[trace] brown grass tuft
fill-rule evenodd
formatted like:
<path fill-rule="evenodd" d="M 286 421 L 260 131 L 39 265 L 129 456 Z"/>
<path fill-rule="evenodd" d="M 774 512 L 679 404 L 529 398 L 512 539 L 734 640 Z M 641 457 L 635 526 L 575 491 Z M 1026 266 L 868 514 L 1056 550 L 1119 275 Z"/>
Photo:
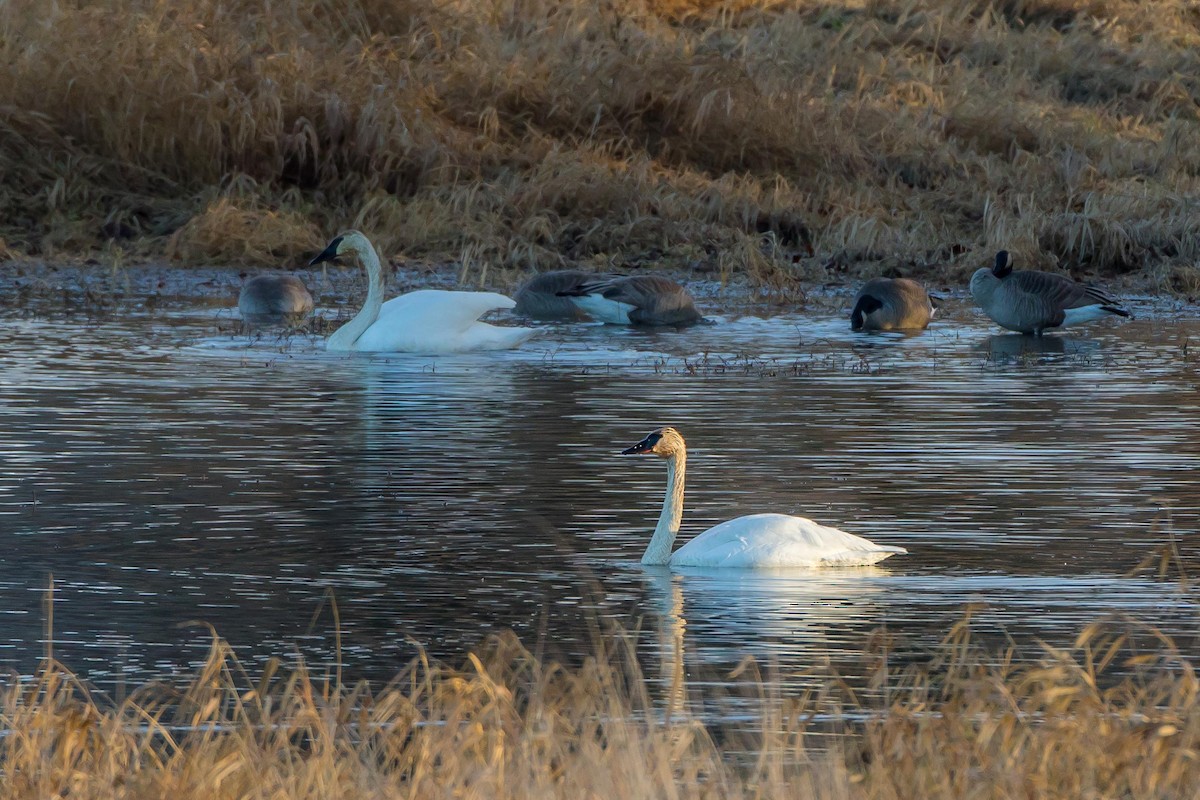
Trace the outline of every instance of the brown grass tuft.
<path fill-rule="evenodd" d="M 203 263 L 213 261 L 228 263 L 269 263 L 280 264 L 296 262 L 303 254 L 319 250 L 324 244 L 325 236 L 309 219 L 295 211 L 265 209 L 252 201 L 242 201 L 219 196 L 168 238 L 166 249 L 168 257 L 190 263 Z"/>

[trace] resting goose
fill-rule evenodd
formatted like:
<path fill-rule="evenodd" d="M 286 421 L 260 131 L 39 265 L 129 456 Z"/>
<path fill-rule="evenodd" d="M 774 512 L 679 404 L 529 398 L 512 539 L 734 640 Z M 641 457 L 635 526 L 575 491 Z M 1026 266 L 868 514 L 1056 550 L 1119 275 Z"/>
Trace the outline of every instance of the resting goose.
<path fill-rule="evenodd" d="M 249 320 L 283 317 L 300 317 L 310 313 L 314 306 L 312 298 L 304 283 L 297 277 L 290 275 L 258 275 L 246 281 L 239 294 L 238 307 L 243 317 Z"/>
<path fill-rule="evenodd" d="M 858 293 L 851 316 L 851 328 L 855 331 L 921 330 L 927 327 L 934 314 L 935 310 L 925 289 L 915 281 L 903 278 L 894 279 L 881 277 L 868 281 Z"/>
<path fill-rule="evenodd" d="M 575 270 L 557 270 L 537 275 L 522 284 L 515 294 L 515 313 L 535 319 L 588 319 L 587 315 L 571 298 L 560 294 L 587 282 L 612 277 Z"/>
<path fill-rule="evenodd" d="M 1010 254 L 1003 250 L 997 254 L 994 267 L 978 269 L 971 278 L 970 291 L 975 301 L 995 323 L 1010 330 L 1041 336 L 1046 329 L 1086 322 L 1109 316 L 1130 317 L 1130 313 L 1112 296 L 1097 287 L 1082 284 L 1064 276 L 1040 271 L 1014 271 Z"/>
<path fill-rule="evenodd" d="M 653 326 L 660 325 L 683 325 L 700 321 L 702 317 L 686 289 L 674 281 L 660 276 L 648 275 L 612 277 L 589 281 L 559 292 L 559 296 L 569 297 L 587 314 L 600 321 L 612 324 Z"/>

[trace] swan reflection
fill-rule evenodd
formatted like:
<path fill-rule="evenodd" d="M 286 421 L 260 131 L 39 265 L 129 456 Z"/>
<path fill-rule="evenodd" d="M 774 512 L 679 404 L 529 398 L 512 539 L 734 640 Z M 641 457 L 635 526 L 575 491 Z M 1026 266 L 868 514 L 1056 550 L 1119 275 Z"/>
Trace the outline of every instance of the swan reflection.
<path fill-rule="evenodd" d="M 786 668 L 800 670 L 827 660 L 839 652 L 856 658 L 861 651 L 859 639 L 886 621 L 889 570 L 875 566 L 767 571 L 711 568 L 644 568 L 647 598 L 660 619 L 660 630 L 687 636 L 691 661 L 700 665 L 726 666 L 748 656 L 777 661 Z"/>

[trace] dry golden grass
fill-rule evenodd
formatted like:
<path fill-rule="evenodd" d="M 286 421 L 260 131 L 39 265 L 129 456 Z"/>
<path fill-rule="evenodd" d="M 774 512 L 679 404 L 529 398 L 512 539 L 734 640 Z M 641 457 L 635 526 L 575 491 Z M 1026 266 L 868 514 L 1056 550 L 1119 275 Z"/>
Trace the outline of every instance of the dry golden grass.
<path fill-rule="evenodd" d="M 171 235 L 167 244 L 167 252 L 172 258 L 187 261 L 216 259 L 229 263 L 275 263 L 294 260 L 306 253 L 321 249 L 324 245 L 322 234 L 309 220 L 294 211 L 278 211 L 257 207 L 256 203 L 242 204 L 228 197 L 219 197 Z"/>
<path fill-rule="evenodd" d="M 112 0 L 103 3 L 9 0 L 0 7 L 0 232 L 12 252 L 58 258 L 102 249 L 111 239 L 126 257 L 271 264 L 293 261 L 316 240 L 351 224 L 367 229 L 389 254 L 461 262 L 465 280 L 479 280 L 479 269 L 522 270 L 576 262 L 635 267 L 650 260 L 766 284 L 821 279 L 844 268 L 961 277 L 1004 246 L 1030 266 L 1135 275 L 1162 289 L 1194 289 L 1200 215 L 1200 13 L 1190 0 L 853 0 L 840 4 L 762 0 L 441 0 L 293 0 L 265 5 L 241 0 Z"/>
<path fill-rule="evenodd" d="M 1045 648 L 1038 659 L 1020 662 L 1012 651 L 996 654 L 972 643 L 969 617 L 953 629 L 930 663 L 895 675 L 879 657 L 868 700 L 861 700 L 832 674 L 821 689 L 800 697 L 782 696 L 773 676 L 760 677 L 748 666 L 741 673 L 760 696 L 757 729 L 742 722 L 701 724 L 680 701 L 672 714 L 663 714 L 668 698 L 688 696 L 678 670 L 664 682 L 645 679 L 626 639 L 573 671 L 541 661 L 510 636 L 498 637 L 455 669 L 416 659 L 386 687 L 347 686 L 300 671 L 284 675 L 271 664 L 259 679 L 248 678 L 226 644 L 215 637 L 208 662 L 184 689 L 145 685 L 121 703 L 99 698 L 52 660 L 29 682 L 12 681 L 0 691 L 0 798 L 313 798 L 781 798 L 1186 798 L 1200 796 L 1200 684 L 1190 663 L 1167 638 L 1131 625 L 1092 625 L 1066 651 Z M 846 732 L 815 749 L 809 731 L 817 724 Z M 853 709 L 859 721 L 813 723 L 812 712 L 838 714 Z"/>

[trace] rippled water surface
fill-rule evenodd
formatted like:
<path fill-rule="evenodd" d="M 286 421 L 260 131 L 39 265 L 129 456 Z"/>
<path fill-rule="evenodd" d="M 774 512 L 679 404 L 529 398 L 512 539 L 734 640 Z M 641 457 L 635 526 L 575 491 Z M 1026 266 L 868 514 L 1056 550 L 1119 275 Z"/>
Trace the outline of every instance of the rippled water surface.
<path fill-rule="evenodd" d="M 1136 565 L 1173 536 L 1185 542 L 1199 527 L 1200 323 L 1147 309 L 1128 324 L 1100 324 L 1038 342 L 997 333 L 965 307 L 918 337 L 851 335 L 843 319 L 795 313 L 722 318 L 684 331 L 640 332 L 596 325 L 553 326 L 518 352 L 450 357 L 329 355 L 318 338 L 236 335 L 230 312 L 202 308 L 89 317 L 6 313 L 0 327 L 0 664 L 29 673 L 45 650 L 44 592 L 53 574 L 55 654 L 99 684 L 182 672 L 205 655 L 206 633 L 184 623 L 203 619 L 233 642 L 247 662 L 299 653 L 319 666 L 337 659 L 329 597 L 335 597 L 342 626 L 341 660 L 349 677 L 387 678 L 422 645 L 451 660 L 495 630 L 508 629 L 568 660 L 590 652 L 607 621 L 654 631 L 683 631 L 688 668 L 717 675 L 751 653 L 797 672 L 818 661 L 854 663 L 870 632 L 883 624 L 916 646 L 933 645 L 972 601 L 988 604 L 978 619 L 986 631 L 1065 643 L 1099 614 L 1120 611 L 1184 635 L 1195 629 L 1194 597 Z M 660 507 L 666 472 L 659 461 L 618 457 L 617 452 L 666 421 L 679 426 L 690 444 L 685 536 L 732 516 L 763 511 L 794 512 L 909 551 L 874 568 L 763 573 L 645 568 L 638 563 Z"/>

